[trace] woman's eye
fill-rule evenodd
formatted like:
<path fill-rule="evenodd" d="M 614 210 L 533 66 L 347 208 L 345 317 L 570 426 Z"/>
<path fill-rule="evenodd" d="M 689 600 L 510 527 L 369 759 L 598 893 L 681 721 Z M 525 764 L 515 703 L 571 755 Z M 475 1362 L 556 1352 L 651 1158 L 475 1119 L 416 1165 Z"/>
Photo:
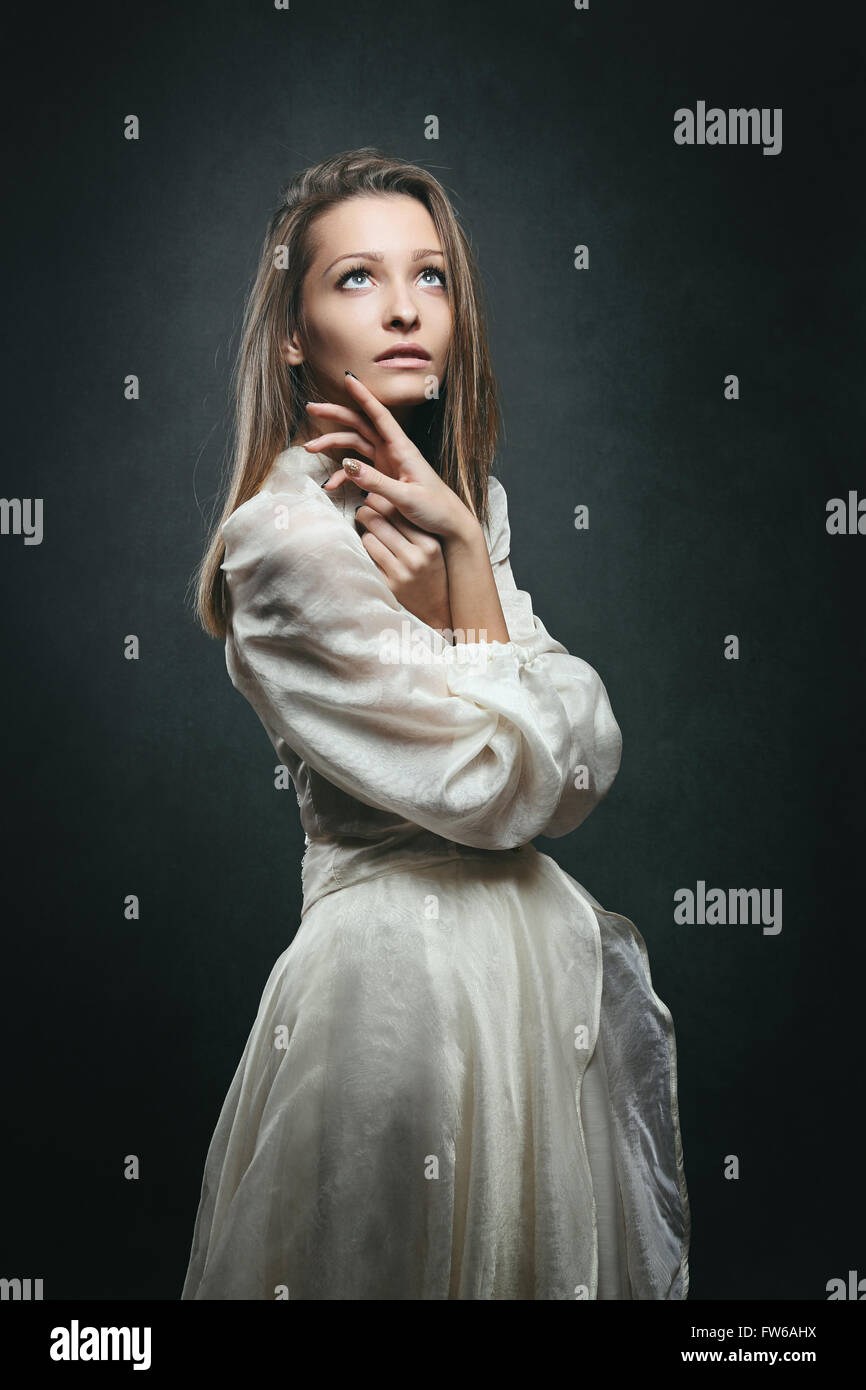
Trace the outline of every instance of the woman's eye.
<path fill-rule="evenodd" d="M 441 285 L 444 287 L 446 282 L 444 272 L 433 266 L 427 266 L 422 273 L 424 275 L 432 274 L 438 276 Z"/>
<path fill-rule="evenodd" d="M 345 284 L 350 280 L 360 277 L 364 277 L 368 276 L 368 272 L 362 268 L 355 268 L 344 273 L 337 282 L 339 287 Z M 352 286 L 353 289 L 358 286 Z"/>

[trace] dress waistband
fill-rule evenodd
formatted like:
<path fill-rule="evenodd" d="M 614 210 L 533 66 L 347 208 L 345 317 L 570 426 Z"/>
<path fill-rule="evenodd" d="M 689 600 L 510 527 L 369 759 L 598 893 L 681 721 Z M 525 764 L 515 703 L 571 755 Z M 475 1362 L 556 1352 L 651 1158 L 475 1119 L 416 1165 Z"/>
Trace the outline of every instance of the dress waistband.
<path fill-rule="evenodd" d="M 409 837 L 388 839 L 383 841 L 364 841 L 347 837 L 306 837 L 306 847 L 301 868 L 303 895 L 302 917 L 321 897 L 359 882 L 388 873 L 431 864 L 466 859 L 479 859 L 509 861 L 534 848 L 531 843 L 508 850 L 491 850 L 466 845 L 446 839 L 431 832 L 421 830 Z"/>

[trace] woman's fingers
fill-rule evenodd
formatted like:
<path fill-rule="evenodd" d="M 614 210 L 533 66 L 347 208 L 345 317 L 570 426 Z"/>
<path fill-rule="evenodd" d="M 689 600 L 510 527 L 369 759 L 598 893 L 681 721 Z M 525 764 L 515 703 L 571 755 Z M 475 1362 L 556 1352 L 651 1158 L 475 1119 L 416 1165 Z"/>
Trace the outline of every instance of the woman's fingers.
<path fill-rule="evenodd" d="M 390 501 L 404 514 L 408 492 L 412 485 L 394 478 L 381 472 L 368 463 L 347 458 L 323 485 L 323 490 L 331 492 L 348 479 L 365 491 L 375 491 Z"/>
<path fill-rule="evenodd" d="M 337 418 L 354 425 L 360 429 L 369 428 L 371 422 L 362 412 L 340 403 L 325 401 L 308 401 L 305 408 L 314 418 Z"/>
<path fill-rule="evenodd" d="M 373 445 L 373 437 L 374 432 L 371 427 L 371 422 L 359 412 L 339 404 L 328 402 L 307 402 L 306 410 L 313 423 L 333 419 L 356 429 L 359 435 L 367 440 L 368 444 Z"/>
<path fill-rule="evenodd" d="M 389 549 L 392 555 L 399 559 L 409 568 L 416 562 L 418 549 L 399 525 L 385 517 L 376 509 L 367 505 L 362 505 L 356 510 L 355 519 L 363 525 L 369 533 Z"/>
<path fill-rule="evenodd" d="M 378 432 L 389 445 L 396 445 L 407 442 L 408 438 L 391 413 L 365 385 L 353 373 L 346 371 L 347 388 L 362 410 L 373 422 Z"/>
<path fill-rule="evenodd" d="M 419 528 L 402 516 L 394 504 L 376 493 L 368 491 L 365 506 L 373 509 L 392 524 L 402 530 L 404 535 L 410 535 L 417 532 Z"/>
<path fill-rule="evenodd" d="M 402 515 L 393 503 L 373 492 L 369 492 L 364 506 L 375 510 L 415 544 L 432 552 L 432 548 L 427 543 L 438 545 L 438 538 Z M 362 508 L 358 508 L 355 514 L 357 518 Z M 358 517 L 363 523 L 364 517 Z"/>
<path fill-rule="evenodd" d="M 306 409 L 312 417 L 331 418 L 355 427 L 353 431 L 325 433 L 309 441 L 304 445 L 310 452 L 324 452 L 339 447 L 352 447 L 375 458 L 377 446 L 407 445 L 408 438 L 389 411 L 357 377 L 347 371 L 346 376 L 347 388 L 358 402 L 359 410 L 329 402 L 309 402 Z"/>
<path fill-rule="evenodd" d="M 395 583 L 405 580 L 404 565 L 382 541 L 369 530 L 361 539 L 368 553 L 387 578 Z"/>
<path fill-rule="evenodd" d="M 304 443 L 303 447 L 311 453 L 326 453 L 330 450 L 342 447 L 349 447 L 375 456 L 375 445 L 355 431 L 326 433 Z"/>

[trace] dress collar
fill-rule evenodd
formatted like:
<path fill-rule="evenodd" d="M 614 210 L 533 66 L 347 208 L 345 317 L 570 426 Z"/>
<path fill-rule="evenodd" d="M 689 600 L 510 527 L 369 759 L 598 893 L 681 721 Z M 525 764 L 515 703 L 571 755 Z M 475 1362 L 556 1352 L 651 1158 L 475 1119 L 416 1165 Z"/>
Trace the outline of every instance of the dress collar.
<path fill-rule="evenodd" d="M 311 453 L 302 445 L 290 445 L 276 457 L 265 483 L 266 488 L 272 481 L 275 474 L 281 473 L 289 477 L 297 478 L 301 475 L 308 476 L 321 484 L 336 471 L 341 465 L 323 453 Z"/>

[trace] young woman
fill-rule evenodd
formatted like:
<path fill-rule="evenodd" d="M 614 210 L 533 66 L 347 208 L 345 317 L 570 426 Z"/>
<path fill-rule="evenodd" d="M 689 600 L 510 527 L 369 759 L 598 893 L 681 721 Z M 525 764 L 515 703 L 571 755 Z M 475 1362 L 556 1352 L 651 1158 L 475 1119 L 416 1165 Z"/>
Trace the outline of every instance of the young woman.
<path fill-rule="evenodd" d="M 253 706 L 296 790 L 306 839 L 300 928 L 273 968 L 209 1147 L 183 1299 L 685 1299 L 690 1225 L 677 1106 L 675 1037 L 670 1013 L 653 991 L 644 941 L 632 922 L 605 909 L 531 840 L 572 832 L 606 794 L 620 765 L 621 737 L 599 674 L 550 636 L 512 577 L 506 491 L 491 473 L 498 411 L 472 250 L 442 187 L 426 170 L 362 148 L 309 169 L 291 183 L 270 224 L 245 319 L 237 379 L 237 446 L 229 497 L 199 572 L 199 615 L 208 632 L 225 638 L 228 675 Z"/>

